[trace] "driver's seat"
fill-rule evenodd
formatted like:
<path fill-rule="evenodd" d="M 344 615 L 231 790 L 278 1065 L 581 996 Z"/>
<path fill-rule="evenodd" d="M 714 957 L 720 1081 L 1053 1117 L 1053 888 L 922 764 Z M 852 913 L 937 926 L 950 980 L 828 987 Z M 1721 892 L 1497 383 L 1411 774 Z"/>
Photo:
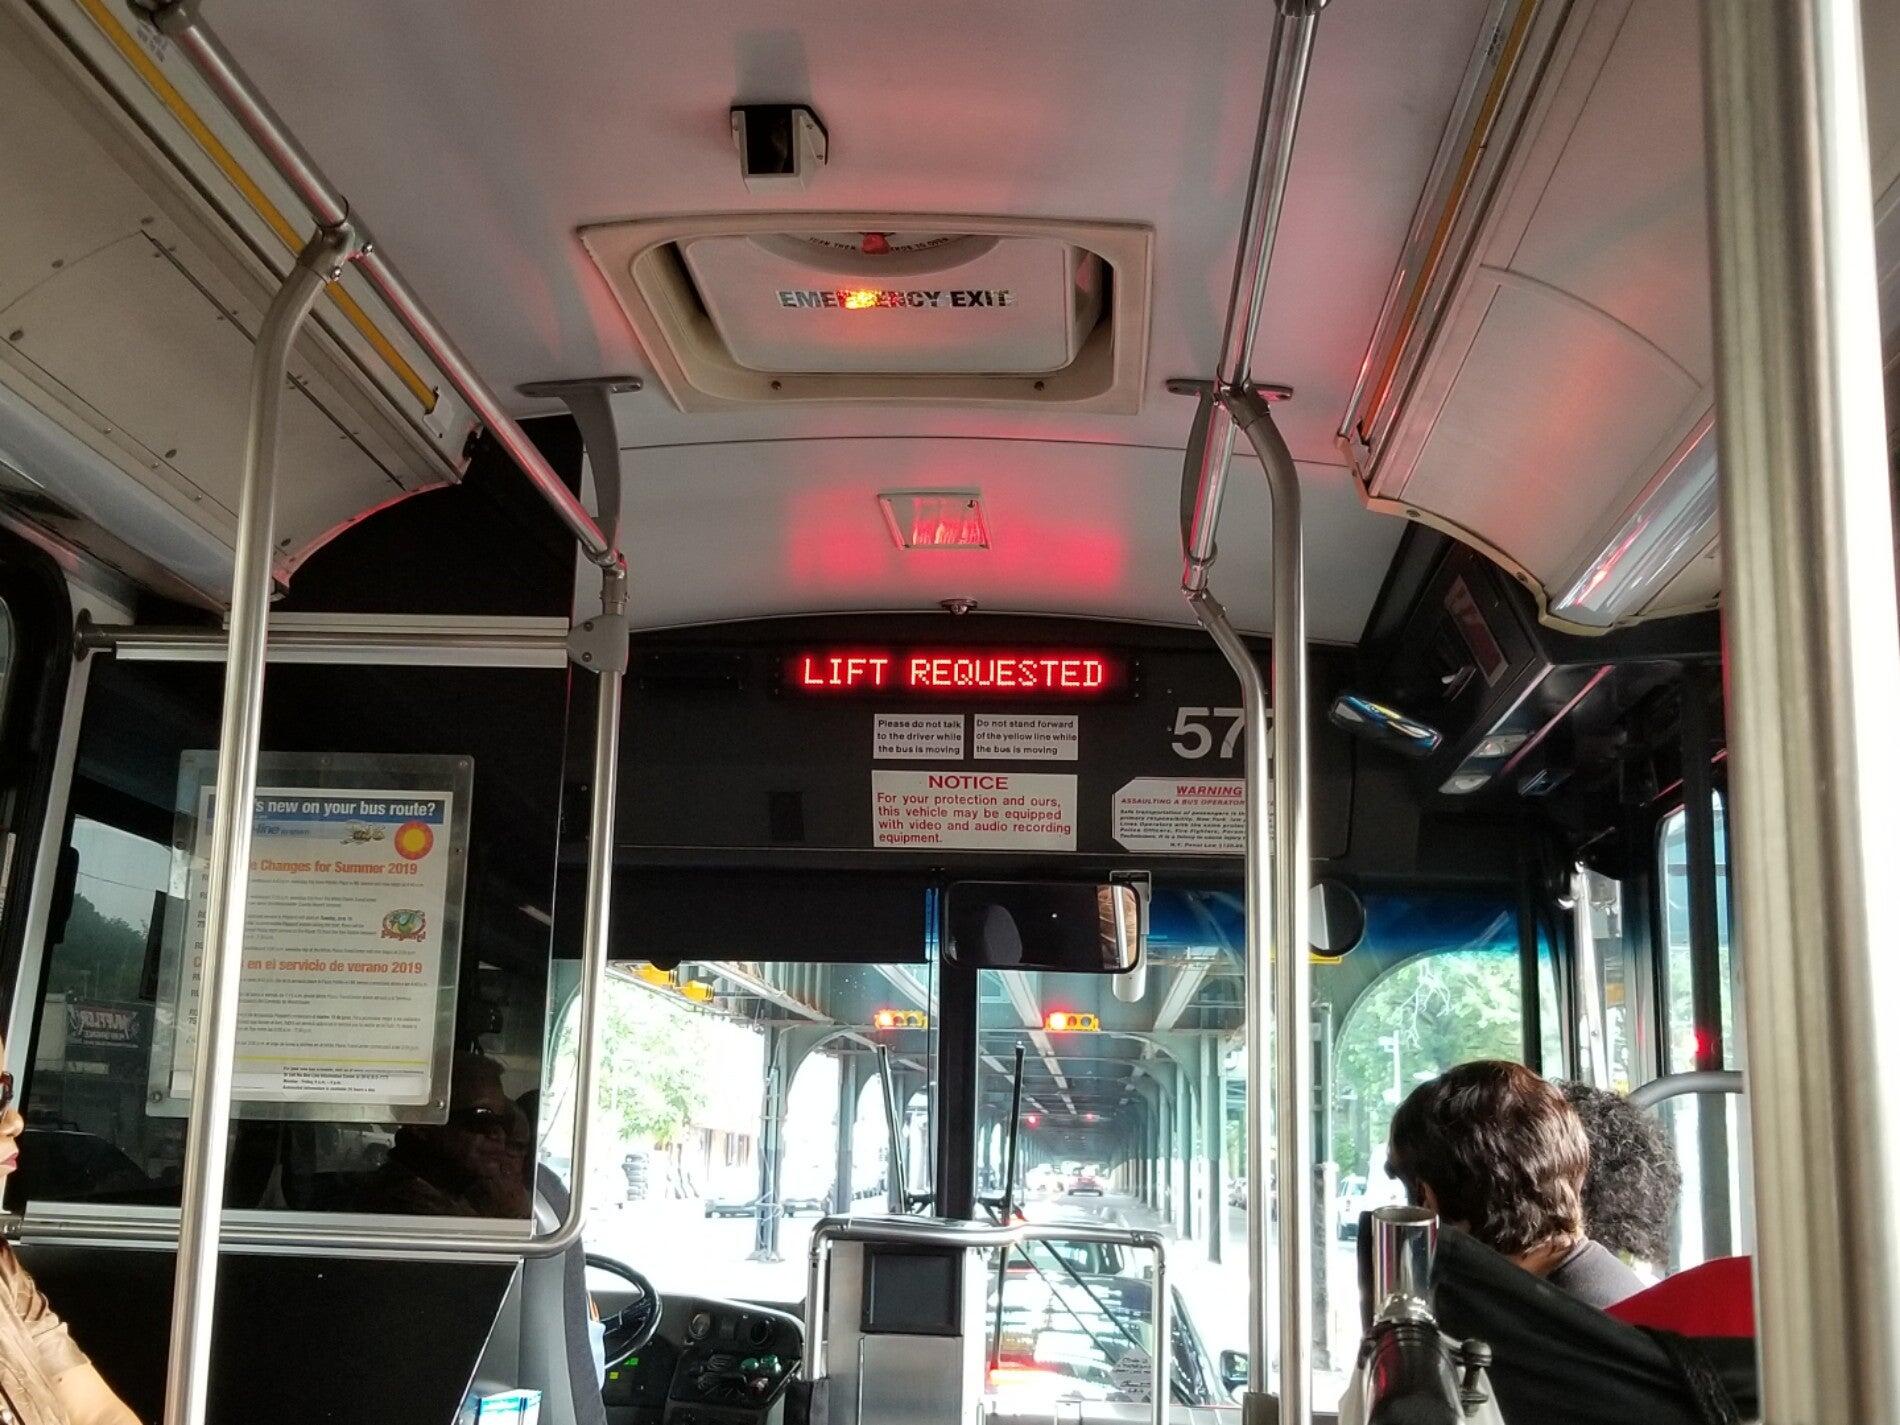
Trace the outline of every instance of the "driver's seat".
<path fill-rule="evenodd" d="M 590 1298 L 586 1281 L 585 1248 L 579 1241 L 558 1256 L 525 1259 L 521 1277 L 521 1367 L 525 1384 L 542 1391 L 542 1419 L 552 1425 L 608 1425 L 589 1338 Z M 569 1199 L 565 1185 L 545 1166 L 537 1166 L 535 1212 L 537 1230 L 550 1231 L 565 1215 Z"/>

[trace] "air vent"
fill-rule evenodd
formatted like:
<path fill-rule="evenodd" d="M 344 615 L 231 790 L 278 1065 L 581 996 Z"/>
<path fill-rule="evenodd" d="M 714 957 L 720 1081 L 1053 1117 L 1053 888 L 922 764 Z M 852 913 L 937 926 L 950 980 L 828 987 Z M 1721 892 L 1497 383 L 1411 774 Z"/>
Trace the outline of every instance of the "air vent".
<path fill-rule="evenodd" d="M 879 494 L 879 503 L 888 531 L 898 548 L 908 550 L 935 549 L 985 549 L 990 544 L 979 492 L 974 490 L 933 491 L 896 491 Z"/>
<path fill-rule="evenodd" d="M 581 236 L 610 283 L 668 392 L 683 410 L 710 410 L 733 404 L 854 400 L 1045 404 L 1130 413 L 1138 408 L 1147 340 L 1150 233 L 1144 228 L 1040 221 L 852 214 L 781 214 L 634 222 L 584 230 Z"/>

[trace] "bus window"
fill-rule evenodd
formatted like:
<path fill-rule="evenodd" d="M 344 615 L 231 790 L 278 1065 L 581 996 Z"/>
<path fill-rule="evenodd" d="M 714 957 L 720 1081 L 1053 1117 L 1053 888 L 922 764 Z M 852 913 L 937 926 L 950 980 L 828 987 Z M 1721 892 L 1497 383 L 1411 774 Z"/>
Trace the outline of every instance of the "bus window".
<path fill-rule="evenodd" d="M 1666 1015 L 1666 1071 L 1683 1072 L 1698 1067 L 1692 991 L 1686 813 L 1680 807 L 1663 821 L 1658 838 L 1658 875 L 1663 891 L 1660 901 L 1665 958 L 1663 966 Z M 1733 1004 L 1733 988 L 1728 919 L 1728 898 L 1724 799 L 1717 793 L 1714 799 L 1717 934 L 1721 1011 L 1722 1068 L 1738 1067 Z"/>
<path fill-rule="evenodd" d="M 1367 892 L 1367 932 L 1360 946 L 1338 964 L 1314 967 L 1316 1015 L 1335 1023 L 1329 1092 L 1321 1094 L 1331 1120 L 1321 1138 L 1322 1170 L 1334 1180 L 1330 1203 L 1320 1203 L 1330 1227 L 1322 1290 L 1316 1301 L 1316 1328 L 1326 1332 L 1318 1360 L 1342 1385 L 1359 1341 L 1356 1240 L 1359 1214 L 1370 1208 L 1404 1201 L 1401 1191 L 1384 1170 L 1387 1133 L 1396 1108 L 1414 1088 L 1459 1063 L 1485 1058 L 1524 1058 L 1523 977 L 1515 909 L 1503 895 L 1408 892 Z"/>
<path fill-rule="evenodd" d="M 978 1193 L 993 1200 L 1003 1191 L 1015 1051 L 1025 1054 L 1015 1201 L 1031 1221 L 1161 1229 L 1178 1237 L 1170 1252 L 1175 1404 L 1230 1406 L 1215 1365 L 1220 1349 L 1244 1350 L 1248 1289 L 1244 1196 L 1243 904 L 1238 891 L 1162 884 L 1151 901 L 1145 992 L 1136 1003 L 1118 997 L 1114 975 L 984 970 L 978 975 L 979 1084 Z M 989 1393 L 1001 1410 L 1036 1401 L 1145 1401 L 1152 1260 L 1141 1252 L 1065 1243 L 1037 1246 L 1013 1258 L 989 1319 L 1002 1322 Z"/>
<path fill-rule="evenodd" d="M 826 1213 L 886 1211 L 890 1195 L 890 1136 L 875 1046 L 890 1049 L 893 1080 L 905 1101 L 902 1118 L 908 1191 L 922 1192 L 928 1151 L 935 992 L 931 964 L 773 964 L 757 962 L 686 962 L 669 971 L 646 964 L 615 964 L 604 988 L 605 1037 L 589 1151 L 588 1250 L 638 1265 L 661 1291 L 792 1305 L 804 1295 L 810 1229 Z M 541 1145 L 545 1164 L 565 1178 L 572 1133 L 571 1077 L 563 1072 L 547 1090 Z M 571 1065 L 577 1017 L 571 999 L 557 1031 L 552 1064 Z"/>
<path fill-rule="evenodd" d="M 469 765 L 467 822 L 441 828 L 448 853 L 466 858 L 465 887 L 431 910 L 420 864 L 440 841 L 423 823 L 355 821 L 347 807 L 334 828 L 334 867 L 415 866 L 387 907 L 367 890 L 342 893 L 317 916 L 291 920 L 280 896 L 272 934 L 294 937 L 301 964 L 324 955 L 328 920 L 373 902 L 393 958 L 411 942 L 445 945 L 458 929 L 460 953 L 440 969 L 440 985 L 408 1010 L 399 983 L 363 989 L 384 1016 L 407 1013 L 430 1060 L 423 1103 L 393 1106 L 306 1093 L 302 1101 L 236 1096 L 227 1195 L 231 1208 L 518 1217 L 532 1210 L 532 1092 L 541 1081 L 566 708 L 564 673 L 499 669 L 281 666 L 271 670 L 265 710 L 265 755 L 392 776 L 403 758 Z M 26 1077 L 19 1193 L 33 1203 L 177 1205 L 187 1120 L 163 1092 L 178 1015 L 164 972 L 188 933 L 187 889 L 196 842 L 179 808 L 202 750 L 215 745 L 222 677 L 219 665 L 102 659 L 92 670 L 72 790 L 72 812 L 49 929 L 42 1004 Z M 335 1009 L 334 986 L 292 1003 L 281 981 L 261 994 L 287 1006 L 272 1024 L 307 1026 L 290 1040 L 313 1059 L 350 1058 L 340 1080 L 366 1061 L 353 1045 L 311 1046 L 311 1027 Z M 253 1006 L 254 980 L 246 976 L 243 1006 Z"/>
<path fill-rule="evenodd" d="M 1738 1156 L 1743 1137 L 1743 1099 L 1737 1095 L 1694 1095 L 1668 1099 L 1657 1109 L 1674 1145 L 1684 1178 L 1670 1266 L 1677 1270 L 1711 1258 L 1751 1250 Z M 1693 1004 L 1686 813 L 1680 807 L 1665 819 L 1658 831 L 1658 879 L 1663 952 L 1662 963 L 1666 1070 L 1684 1073 L 1697 1067 L 1697 1034 Z M 1724 798 L 1717 792 L 1713 806 L 1716 871 L 1716 920 L 1722 1068 L 1740 1067 L 1728 916 L 1729 902 Z M 1704 1137 L 1703 1114 L 1721 1114 L 1721 1130 Z"/>
<path fill-rule="evenodd" d="M 1120 1001 L 1108 976 L 983 972 L 979 979 L 980 1074 L 979 1182 L 986 1195 L 1001 1192 L 1013 1051 L 1024 1050 L 1024 1100 L 1016 1197 L 1032 1221 L 1100 1222 L 1173 1231 L 1175 1403 L 1230 1407 L 1216 1367 L 1221 1352 L 1247 1350 L 1243 902 L 1237 890 L 1161 885 L 1152 906 L 1147 986 L 1138 1004 Z M 1383 1170 L 1385 1133 L 1398 1099 L 1418 1083 L 1469 1058 L 1524 1056 L 1523 979 L 1515 907 L 1506 895 L 1368 892 L 1366 938 L 1342 961 L 1315 966 L 1317 1212 L 1328 1246 L 1315 1261 L 1317 1401 L 1326 1406 L 1342 1391 L 1359 1339 L 1354 1234 L 1360 1209 L 1398 1198 Z M 1007 1274 L 1002 1302 L 1004 1333 L 991 1392 L 996 1399 L 1127 1400 L 1146 1397 L 1116 1385 L 1122 1344 L 1140 1335 L 1149 1266 L 1140 1253 L 1115 1253 L 1113 1261 L 1073 1249 L 1037 1248 Z"/>
<path fill-rule="evenodd" d="M 1537 1066 L 1546 1077 L 1565 1077 L 1568 1073 L 1564 1033 L 1565 999 L 1561 987 L 1561 968 L 1551 940 L 1545 928 L 1540 924 L 1537 931 L 1540 1062 Z"/>

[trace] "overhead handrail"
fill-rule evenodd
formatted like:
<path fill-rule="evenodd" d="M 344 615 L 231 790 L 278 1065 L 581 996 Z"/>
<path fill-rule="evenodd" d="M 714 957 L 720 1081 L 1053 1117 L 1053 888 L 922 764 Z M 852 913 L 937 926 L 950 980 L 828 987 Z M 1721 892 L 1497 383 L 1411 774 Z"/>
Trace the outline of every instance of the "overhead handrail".
<path fill-rule="evenodd" d="M 273 627 L 266 648 L 267 663 L 390 665 L 433 664 L 482 667 L 561 668 L 569 664 L 569 626 L 565 620 L 519 619 L 506 621 L 522 626 L 479 626 L 417 630 L 346 627 L 298 628 Z M 226 633 L 214 627 L 98 624 L 82 613 L 74 631 L 74 648 L 79 655 L 102 654 L 130 661 L 165 662 L 222 662 L 228 648 Z"/>
<path fill-rule="evenodd" d="M 292 134 L 201 16 L 197 0 L 170 0 L 155 5 L 139 0 L 158 31 L 174 42 L 287 184 L 299 195 L 320 228 L 349 222 L 359 241 L 353 260 L 402 324 L 435 363 L 572 534 L 591 561 L 607 569 L 625 566 L 615 539 L 604 531 L 500 402 L 369 233 L 362 220 Z"/>
<path fill-rule="evenodd" d="M 1310 1004 L 1306 723 L 1307 715 L 1302 516 L 1297 471 L 1269 410 L 1268 397 L 1252 381 L 1252 361 L 1322 0 L 1279 0 L 1247 200 L 1215 379 L 1203 387 L 1184 465 L 1182 489 L 1183 593 L 1240 681 L 1245 719 L 1245 816 L 1248 1246 L 1250 1279 L 1260 1285 L 1249 1297 L 1249 1420 L 1275 1411 L 1283 1425 L 1302 1425 L 1311 1418 L 1312 1153 Z M 1209 587 L 1220 508 L 1236 430 L 1245 433 L 1264 469 L 1272 502 L 1273 595 L 1272 698 L 1256 661 Z M 1269 1253 L 1267 1138 L 1271 1121 L 1279 1170 L 1273 1177 L 1278 1224 L 1278 1313 L 1265 1290 Z M 1277 1408 L 1268 1394 L 1268 1373 L 1276 1334 L 1281 1374 Z M 1266 1038 L 1274 1033 L 1273 1115 L 1268 1115 Z"/>
<path fill-rule="evenodd" d="M 1271 260 L 1284 200 L 1318 17 L 1327 0 L 1280 0 L 1273 30 L 1250 179 L 1215 378 L 1216 390 L 1233 390 L 1249 385 Z M 1231 414 L 1218 402 L 1205 412 L 1207 428 L 1192 450 L 1192 461 L 1184 478 L 1194 491 L 1191 515 L 1184 533 L 1184 590 L 1190 594 L 1204 588 L 1215 551 L 1214 537 L 1236 430 Z"/>
<path fill-rule="evenodd" d="M 224 1241 L 457 1256 L 493 1255 L 496 1243 L 460 1233 L 290 1227 L 262 1230 L 223 1222 L 224 1169 L 228 1142 L 251 821 L 256 784 L 274 532 L 275 450 L 290 350 L 317 297 L 353 262 L 528 478 L 602 574 L 601 615 L 573 632 L 575 657 L 598 673 L 598 689 L 585 915 L 572 1194 L 560 1226 L 516 1244 L 521 1255 L 556 1254 L 579 1241 L 585 1219 L 587 1125 L 598 1046 L 598 993 L 606 963 L 622 682 L 627 659 L 626 576 L 616 530 L 605 532 L 507 412 L 328 181 L 200 17 L 195 0 L 149 6 L 152 23 L 179 48 L 310 211 L 317 229 L 273 298 L 257 338 L 251 360 L 249 419 L 238 525 L 215 796 L 221 814 L 213 821 L 191 1119 L 187 1129 L 165 1406 L 166 1425 L 201 1425 L 205 1418 L 219 1250 Z"/>
<path fill-rule="evenodd" d="M 1744 1076 L 1740 1071 L 1722 1070 L 1701 1070 L 1665 1075 L 1638 1086 L 1626 1095 L 1632 1106 L 1647 1110 L 1676 1097 L 1703 1094 L 1728 1094 L 1743 1095 L 1746 1091 Z"/>

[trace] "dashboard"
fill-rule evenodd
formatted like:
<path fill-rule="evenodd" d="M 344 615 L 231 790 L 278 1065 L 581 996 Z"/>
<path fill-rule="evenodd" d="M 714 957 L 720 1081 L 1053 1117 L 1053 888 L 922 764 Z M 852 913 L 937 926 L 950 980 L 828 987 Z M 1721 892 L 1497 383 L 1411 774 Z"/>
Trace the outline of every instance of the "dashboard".
<path fill-rule="evenodd" d="M 760 1425 L 780 1419 L 787 1387 L 799 1370 L 803 1339 L 802 1322 L 790 1314 L 761 1305 L 665 1294 L 659 1328 L 645 1347 L 610 1372 L 602 1395 L 610 1425 Z"/>

